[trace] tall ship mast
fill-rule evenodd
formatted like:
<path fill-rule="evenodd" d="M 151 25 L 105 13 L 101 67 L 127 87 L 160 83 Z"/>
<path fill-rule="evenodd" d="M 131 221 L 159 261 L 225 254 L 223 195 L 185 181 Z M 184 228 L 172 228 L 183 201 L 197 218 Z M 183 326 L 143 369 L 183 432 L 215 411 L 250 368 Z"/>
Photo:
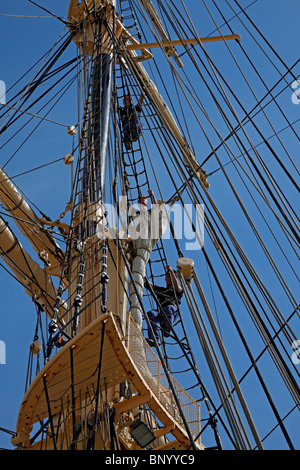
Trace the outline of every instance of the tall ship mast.
<path fill-rule="evenodd" d="M 64 29 L 49 51 L 2 98 L 0 112 L 1 153 L 0 158 L 0 236 L 1 276 L 11 274 L 17 287 L 32 304 L 33 331 L 29 349 L 25 388 L 13 430 L 0 423 L 1 430 L 11 435 L 11 446 L 17 450 L 190 451 L 233 449 L 237 450 L 298 449 L 300 442 L 296 431 L 299 414 L 299 324 L 298 275 L 299 231 L 296 200 L 299 192 L 297 164 L 299 145 L 296 116 L 299 63 L 286 62 L 252 20 L 250 4 L 246 9 L 237 0 L 201 2 L 133 0 L 71 0 L 63 16 L 32 1 Z M 51 137 L 43 135 L 52 152 L 64 154 L 48 163 L 43 158 L 44 149 L 34 145 L 29 151 L 41 156 L 36 172 L 59 162 L 60 167 L 51 184 L 45 179 L 39 187 L 56 201 L 56 192 L 63 192 L 66 199 L 48 213 L 17 185 L 14 157 L 30 138 L 51 126 Z M 58 115 L 55 109 L 64 97 L 71 108 Z M 214 26 L 211 34 L 201 34 L 199 24 Z M 26 126 L 33 121 L 36 127 L 30 132 Z M 2 372 L 8 367 L 2 357 Z M 281 98 L 289 96 L 289 107 Z"/>

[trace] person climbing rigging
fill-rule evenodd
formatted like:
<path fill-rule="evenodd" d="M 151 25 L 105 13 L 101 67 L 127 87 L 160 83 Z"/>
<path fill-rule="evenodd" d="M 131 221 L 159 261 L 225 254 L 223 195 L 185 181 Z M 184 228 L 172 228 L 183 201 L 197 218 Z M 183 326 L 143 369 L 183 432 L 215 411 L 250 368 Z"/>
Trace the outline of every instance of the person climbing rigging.
<path fill-rule="evenodd" d="M 133 225 L 129 227 L 129 234 L 132 239 L 142 239 L 146 240 L 153 239 L 157 240 L 161 235 L 162 226 L 165 222 L 165 216 L 163 212 L 163 208 L 158 203 L 153 191 L 149 188 L 148 192 L 151 199 L 152 207 L 148 209 L 149 204 L 147 195 L 140 195 L 138 198 L 138 210 L 133 206 L 130 207 L 128 213 L 129 217 L 133 220 Z M 164 215 L 164 221 L 162 220 Z"/>
<path fill-rule="evenodd" d="M 147 315 L 151 323 L 153 332 L 158 342 L 159 342 L 159 330 L 162 329 L 163 337 L 169 337 L 171 328 L 177 319 L 179 314 L 178 311 L 178 305 L 183 294 L 183 290 L 179 283 L 171 266 L 167 265 L 166 268 L 167 272 L 165 277 L 166 287 L 158 286 L 151 284 L 146 278 L 145 285 L 146 289 L 154 292 L 160 305 L 164 311 L 164 315 L 161 311 L 159 307 L 157 309 L 153 309 L 147 312 Z M 146 340 L 150 346 L 154 346 L 155 344 L 152 333 L 150 328 L 148 328 L 148 337 Z"/>
<path fill-rule="evenodd" d="M 144 100 L 144 94 L 142 93 L 135 107 L 130 95 L 125 95 L 123 102 L 124 107 L 119 107 L 119 113 L 122 126 L 123 140 L 126 150 L 130 150 L 132 147 L 132 142 L 137 141 L 139 136 L 143 133 L 143 128 L 142 123 L 140 117 Z"/>
<path fill-rule="evenodd" d="M 132 219 L 132 223 L 128 228 L 128 235 L 131 240 L 129 244 L 131 253 L 131 267 L 133 282 L 130 282 L 129 291 L 130 309 L 132 317 L 135 322 L 140 329 L 142 328 L 142 308 L 140 304 L 143 294 L 145 270 L 152 250 L 166 229 L 167 225 L 167 219 L 164 210 L 164 204 L 159 204 L 157 201 L 153 191 L 150 188 L 148 192 L 151 198 L 152 206 L 148 210 L 148 200 L 146 196 L 140 196 L 138 201 L 139 211 L 131 206 L 132 211 L 129 211 L 129 215 Z"/>

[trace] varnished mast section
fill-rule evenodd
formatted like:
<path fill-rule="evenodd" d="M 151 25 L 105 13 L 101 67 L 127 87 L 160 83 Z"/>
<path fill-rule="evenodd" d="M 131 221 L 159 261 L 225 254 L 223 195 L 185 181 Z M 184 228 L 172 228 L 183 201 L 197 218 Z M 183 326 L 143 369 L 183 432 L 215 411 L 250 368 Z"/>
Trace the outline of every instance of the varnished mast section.
<path fill-rule="evenodd" d="M 111 449 L 143 449 L 146 445 L 139 445 L 130 433 L 136 425 L 147 422 L 152 449 L 203 449 L 200 439 L 200 407 L 176 381 L 145 341 L 139 325 L 132 319 L 128 304 L 127 293 L 129 284 L 128 267 L 132 260 L 131 240 L 127 238 L 116 237 L 117 231 L 108 230 L 105 221 L 104 189 L 105 185 L 105 170 L 112 87 L 112 68 L 113 58 L 111 35 L 118 39 L 123 33 L 123 43 L 134 42 L 115 15 L 114 1 L 87 1 L 81 4 L 72 0 L 69 8 L 70 32 L 82 55 L 92 58 L 90 89 L 86 107 L 85 121 L 81 129 L 82 155 L 79 172 L 79 182 L 67 246 L 69 250 L 65 257 L 65 263 L 50 325 L 46 364 L 28 388 L 20 409 L 13 444 L 19 449 L 70 449 L 74 450 Z M 164 105 L 144 71 L 138 63 L 140 78 L 146 83 L 158 107 Z M 65 327 L 61 328 L 59 307 L 63 296 L 67 292 L 68 306 L 63 318 Z M 180 142 L 180 134 L 169 111 L 165 110 L 167 124 Z M 185 147 L 186 161 L 198 171 L 198 165 Z M 136 52 L 130 49 L 129 54 L 135 58 Z M 53 355 L 54 347 L 61 348 Z"/>

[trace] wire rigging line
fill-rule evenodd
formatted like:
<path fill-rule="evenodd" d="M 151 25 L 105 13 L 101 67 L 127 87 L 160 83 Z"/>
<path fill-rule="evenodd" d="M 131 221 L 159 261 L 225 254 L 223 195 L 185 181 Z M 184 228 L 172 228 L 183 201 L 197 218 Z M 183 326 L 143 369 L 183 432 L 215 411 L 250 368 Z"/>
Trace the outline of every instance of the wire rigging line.
<path fill-rule="evenodd" d="M 31 85 L 33 84 L 35 79 L 38 75 L 43 69 L 45 67 L 46 59 L 45 60 L 39 70 L 32 79 L 27 86 L 16 95 L 17 96 L 21 95 L 21 96 L 15 104 L 16 107 L 21 100 L 21 99 L 27 95 L 27 97 L 29 96 L 30 89 Z M 62 40 L 61 35 L 62 37 L 63 31 L 50 50 L 38 61 L 37 60 L 36 64 L 30 68 L 21 78 L 25 77 L 27 73 L 33 69 L 34 67 L 36 65 L 45 57 L 49 57 L 51 53 L 57 44 Z M 8 123 L 9 117 L 12 113 L 10 112 L 7 117 L 2 126 L 2 129 L 6 130 L 8 126 L 7 121 Z M 9 89 L 11 90 L 21 79 L 20 79 Z M 6 113 L 2 114 L 5 115 Z"/>
<path fill-rule="evenodd" d="M 3 17 L 23 18 L 34 18 L 43 19 L 56 18 L 57 20 L 57 17 L 53 15 L 51 16 L 38 16 L 22 15 L 6 14 L 0 13 L 0 16 Z"/>
<path fill-rule="evenodd" d="M 249 15 L 246 13 L 244 8 L 242 8 L 237 0 L 233 0 L 240 9 L 240 11 L 244 13 L 244 14 L 255 29 L 275 55 L 282 64 L 292 76 L 293 80 L 297 80 L 297 77 L 292 73 L 290 69 L 285 63 L 274 48 L 262 33 L 251 19 Z"/>
<path fill-rule="evenodd" d="M 221 163 L 218 157 L 217 158 L 217 154 L 216 153 L 216 157 L 221 167 L 222 167 Z M 266 198 L 265 199 L 267 202 Z"/>
<path fill-rule="evenodd" d="M 12 180 L 16 178 L 32 172 L 36 171 L 45 167 L 51 165 L 55 163 L 61 162 L 64 160 L 61 158 L 55 160 L 44 164 L 23 172 L 7 178 L 8 179 L 3 179 L 2 178 L 1 183 L 7 180 Z"/>
<path fill-rule="evenodd" d="M 213 66 L 213 72 L 216 77 L 218 83 L 224 94 L 224 98 L 226 101 L 232 114 L 239 124 L 247 141 L 249 142 L 254 153 L 265 172 L 269 181 L 275 192 L 279 197 L 281 202 L 285 207 L 285 204 L 279 192 L 278 182 L 276 186 L 266 166 L 257 151 L 254 147 L 238 116 L 231 103 L 220 81 L 215 72 Z M 300 241 L 296 230 L 283 210 L 280 203 L 277 200 L 274 193 L 272 192 L 271 188 L 267 183 L 267 181 L 261 172 L 251 156 L 248 154 L 249 159 L 265 185 L 267 190 L 278 209 L 281 213 L 289 227 L 295 238 L 295 239 Z M 287 213 L 293 218 L 287 209 Z M 266 142 L 269 148 L 270 144 Z M 227 48 L 229 46 L 225 43 Z M 218 108 L 220 106 L 217 104 Z"/>
<path fill-rule="evenodd" d="M 35 2 L 32 0 L 27 0 L 31 3 L 48 13 L 53 17 L 54 17 L 66 25 L 68 25 L 68 22 L 63 19 L 63 18 L 56 15 L 52 13 L 48 10 Z"/>
<path fill-rule="evenodd" d="M 297 185 L 294 180 L 283 164 L 269 144 L 266 141 L 266 144 L 273 155 L 286 173 L 289 178 L 290 178 L 292 182 L 295 186 L 297 189 L 298 185 Z M 251 119 L 252 124 L 255 126 L 256 129 L 260 134 L 263 137 L 258 127 L 254 124 L 253 119 Z M 246 115 L 242 122 L 248 117 L 249 118 L 250 118 L 249 113 L 246 112 L 246 110 L 244 110 Z M 209 157 L 208 157 L 202 162 L 201 166 L 207 161 Z M 252 109 L 254 109 L 258 106 L 260 106 L 260 102 Z M 240 128 L 240 123 L 236 128 L 236 130 Z M 214 153 L 213 151 L 210 155 L 210 156 L 214 155 Z M 235 94 L 234 96 L 238 101 L 238 99 Z M 229 136 L 231 137 L 233 135 L 232 132 Z M 291 159 L 289 155 L 287 152 L 287 154 L 291 161 Z M 240 102 L 238 103 L 242 106 Z M 292 161 L 293 165 L 295 164 Z M 215 64 L 214 67 L 216 68 Z M 219 70 L 218 73 L 220 74 Z M 233 93 L 232 89 L 231 92 Z M 221 142 L 223 143 L 224 140 Z M 240 47 L 242 47 L 241 44 Z M 284 78 L 284 77 L 285 76 L 281 77 Z M 229 86 L 228 83 L 227 86 Z M 263 110 L 263 108 L 260 109 Z M 227 139 L 227 138 L 225 139 L 226 141 Z M 264 139 L 265 141 L 267 140 L 265 139 Z M 227 44 L 226 45 L 228 48 Z"/>
<path fill-rule="evenodd" d="M 63 33 L 65 29 L 65 27 L 55 44 L 51 47 L 49 51 L 48 51 L 39 59 L 13 84 L 7 89 L 7 93 L 8 93 L 22 80 L 26 77 L 26 75 L 30 73 L 44 58 L 49 56 L 52 50 L 54 49 L 55 45 L 59 44 L 64 38 Z M 31 84 L 34 82 L 34 78 L 36 77 L 39 72 L 37 72 L 37 73 L 30 83 L 25 86 L 20 92 L 8 101 L 9 104 L 12 101 L 23 92 L 23 93 L 30 88 Z M 40 69 L 38 70 L 42 70 L 43 64 Z M 68 33 L 66 33 L 65 36 L 66 37 Z"/>
<path fill-rule="evenodd" d="M 221 167 L 218 168 L 214 170 L 211 170 L 209 174 L 207 174 L 207 176 L 211 176 L 212 175 L 221 169 Z M 283 128 L 276 132 L 278 134 L 288 129 L 289 129 L 290 126 L 286 126 Z M 262 140 L 264 141 L 262 141 L 255 145 L 255 147 L 257 147 L 265 143 L 265 140 Z M 291 123 L 291 125 L 293 125 L 299 123 L 300 119 L 300 118 Z M 276 134 L 273 134 L 268 137 L 267 138 L 266 140 L 270 140 L 272 138 L 276 136 Z M 223 164 L 223 168 L 224 167 L 232 163 L 232 160 L 228 162 Z M 236 157 L 236 159 L 242 158 L 241 157 L 246 154 L 241 154 Z M 213 151 L 207 158 L 207 159 L 214 155 Z M 223 140 L 218 147 L 219 149 L 223 144 Z M 224 140 L 225 142 L 227 138 L 225 138 Z M 216 151 L 217 149 L 218 148 L 213 149 Z M 248 149 L 249 152 L 252 149 Z M 297 168 L 295 168 L 297 171 L 298 172 Z"/>
<path fill-rule="evenodd" d="M 56 121 L 54 121 L 38 115 L 36 114 L 29 113 L 28 111 L 24 111 L 21 109 L 17 108 L 13 106 L 10 106 L 6 104 L 3 104 L 1 105 L 11 109 L 15 110 L 23 114 L 29 115 L 36 118 L 49 122 L 55 124 L 59 125 L 63 127 L 69 127 L 69 125 L 60 123 Z M 6 128 L 1 128 L 0 134 L 2 133 L 4 129 L 6 130 Z"/>
<path fill-rule="evenodd" d="M 255 72 L 257 74 L 267 90 L 269 91 L 267 85 L 262 78 L 258 70 L 243 47 L 241 43 L 239 43 L 240 48 L 242 49 L 244 53 Z M 277 100 L 274 97 L 273 98 L 271 92 L 270 95 L 273 99 L 274 103 L 275 102 L 276 106 L 280 111 L 285 120 L 289 123 L 289 122 L 286 115 L 280 106 Z M 290 126 L 294 134 L 299 140 L 299 138 L 297 134 L 291 125 Z M 223 18 L 223 16 L 220 10 L 217 6 L 214 0 L 214 4 Z M 284 79 L 286 74 L 288 73 L 287 71 L 282 77 L 280 80 Z M 226 0 L 227 4 L 232 8 L 229 4 L 227 0 Z M 250 35 L 251 34 L 249 30 L 246 28 Z M 292 70 L 294 66 L 294 65 L 289 69 Z M 245 27 L 244 23 L 242 22 L 243 26 Z M 231 30 L 229 23 L 228 26 Z M 287 83 L 287 86 L 289 86 L 289 83 Z M 241 21 L 240 18 L 239 16 L 239 20 Z M 253 37 L 252 34 L 251 37 Z"/>
<path fill-rule="evenodd" d="M 54 95 L 50 100 L 49 102 L 44 105 L 41 109 L 42 109 L 51 101 L 56 97 L 56 101 L 46 114 L 46 116 L 51 112 L 58 102 L 64 95 L 76 80 L 76 76 L 69 81 L 69 83 L 60 90 L 61 96 Z M 18 148 L 11 156 L 6 162 L 3 166 L 4 169 L 12 159 L 29 138 L 36 130 L 43 121 L 42 119 L 37 125 L 25 139 L 21 145 Z M 18 129 L 17 133 L 22 129 L 29 124 L 29 123 L 33 118 L 32 116 L 29 121 L 28 121 L 23 125 L 21 129 Z M 11 139 L 10 139 L 0 148 L 2 149 Z"/>
<path fill-rule="evenodd" d="M 24 99 L 23 104 L 26 102 L 33 93 L 38 86 L 42 82 L 49 70 L 53 65 L 59 58 L 68 46 L 70 44 L 71 40 L 69 37 L 65 42 L 60 48 L 59 50 L 54 56 L 46 69 L 41 75 L 39 79 L 33 84 L 33 86 L 28 89 L 28 93 L 26 93 L 27 95 Z M 26 112 L 40 100 L 50 92 L 55 85 L 53 85 L 53 86 L 49 88 L 38 98 L 26 108 Z M 8 121 L 6 118 L 7 125 L 6 123 L 4 129 L 6 130 L 8 126 L 18 120 L 20 116 L 19 116 L 14 119 L 13 120 L 13 116 L 17 114 L 16 110 L 12 117 Z M 60 79 L 56 82 L 59 83 Z M 70 72 L 68 72 L 64 75 L 66 75 Z M 19 102 L 22 99 L 20 98 Z"/>

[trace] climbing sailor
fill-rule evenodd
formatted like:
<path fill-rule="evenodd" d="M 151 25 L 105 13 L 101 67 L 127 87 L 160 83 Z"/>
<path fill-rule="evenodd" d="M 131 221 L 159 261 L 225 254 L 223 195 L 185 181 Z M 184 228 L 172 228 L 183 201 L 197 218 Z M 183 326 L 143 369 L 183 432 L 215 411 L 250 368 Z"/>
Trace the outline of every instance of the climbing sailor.
<path fill-rule="evenodd" d="M 165 277 L 166 287 L 158 286 L 152 284 L 146 280 L 145 283 L 145 288 L 151 292 L 154 292 L 160 306 L 156 309 L 151 310 L 147 312 L 148 317 L 151 323 L 153 332 L 158 342 L 159 342 L 159 330 L 162 329 L 163 336 L 169 337 L 171 328 L 177 319 L 178 317 L 178 305 L 183 294 L 183 290 L 179 283 L 171 266 L 167 265 L 166 268 L 167 272 Z M 152 333 L 150 328 L 148 328 L 148 336 L 147 341 L 150 346 L 154 346 L 155 344 Z M 160 307 L 162 308 L 163 312 L 161 311 Z"/>
<path fill-rule="evenodd" d="M 146 266 L 149 260 L 152 251 L 155 245 L 166 229 L 167 225 L 167 218 L 164 212 L 164 205 L 158 204 L 153 192 L 150 188 L 148 191 L 152 201 L 152 206 L 148 211 L 148 200 L 146 196 L 139 196 L 139 211 L 131 210 L 129 213 L 133 220 L 133 225 L 128 228 L 129 237 L 131 238 L 131 249 L 132 255 L 131 268 L 133 280 L 130 284 L 129 289 L 130 310 L 133 319 L 139 328 L 142 329 L 142 308 L 139 300 L 143 298 L 144 281 Z"/>
<path fill-rule="evenodd" d="M 124 107 L 118 107 L 121 122 L 122 126 L 123 140 L 126 150 L 130 150 L 132 147 L 132 142 L 138 141 L 138 137 L 143 133 L 143 128 L 140 117 L 144 100 L 144 94 L 141 94 L 138 103 L 134 107 L 132 99 L 130 95 L 125 95 L 123 103 Z"/>

